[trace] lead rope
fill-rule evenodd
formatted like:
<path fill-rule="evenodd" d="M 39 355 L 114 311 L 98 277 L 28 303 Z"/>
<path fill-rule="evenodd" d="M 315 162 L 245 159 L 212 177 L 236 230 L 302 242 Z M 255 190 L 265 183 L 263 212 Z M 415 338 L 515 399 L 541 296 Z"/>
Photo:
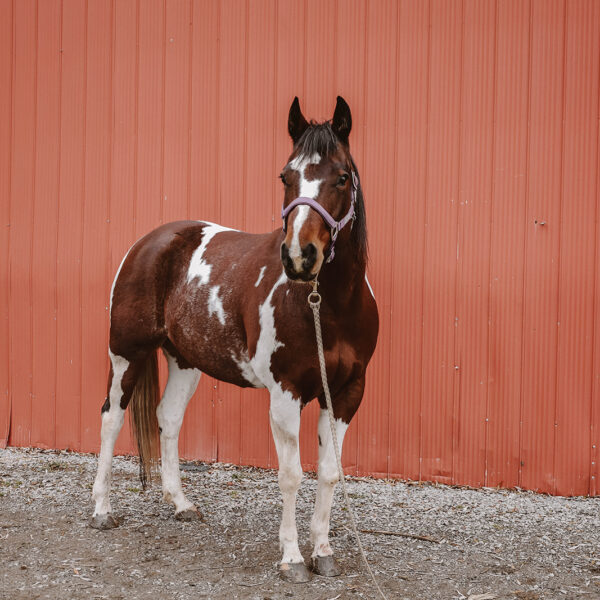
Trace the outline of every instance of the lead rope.
<path fill-rule="evenodd" d="M 308 297 L 308 303 L 313 312 L 317 346 L 322 382 L 325 396 L 338 472 L 341 483 L 346 506 L 350 519 L 352 529 L 356 539 L 363 560 L 371 579 L 383 600 L 387 600 L 374 575 L 363 548 L 347 491 L 335 425 L 332 403 L 327 377 L 323 347 L 321 326 L 320 319 L 320 311 L 321 297 L 317 290 L 318 283 L 316 279 L 312 281 L 313 290 Z"/>

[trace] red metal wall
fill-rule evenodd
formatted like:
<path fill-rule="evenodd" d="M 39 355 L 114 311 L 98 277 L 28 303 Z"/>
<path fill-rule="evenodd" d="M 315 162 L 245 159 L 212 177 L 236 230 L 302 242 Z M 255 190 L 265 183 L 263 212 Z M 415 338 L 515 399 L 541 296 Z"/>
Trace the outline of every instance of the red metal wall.
<path fill-rule="evenodd" d="M 345 96 L 353 111 L 352 149 L 361 172 L 367 203 L 371 249 L 370 277 L 380 308 L 381 334 L 363 406 L 350 429 L 344 454 L 348 472 L 408 477 L 478 486 L 517 486 L 560 494 L 598 494 L 598 445 L 600 441 L 599 140 L 600 4 L 597 0 L 331 1 L 222 0 L 0 0 L 0 444 L 98 450 L 100 409 L 105 394 L 108 299 L 111 281 L 122 256 L 133 241 L 161 222 L 187 217 L 212 220 L 254 232 L 279 227 L 280 185 L 276 177 L 290 150 L 285 117 L 294 94 L 299 96 L 308 117 L 330 118 L 337 93 Z M 274 466 L 265 392 L 242 391 L 204 377 L 186 416 L 181 445 L 184 457 Z M 302 456 L 306 466 L 316 462 L 316 405 L 302 419 Z M 129 432 L 124 428 L 116 450 L 130 452 Z"/>

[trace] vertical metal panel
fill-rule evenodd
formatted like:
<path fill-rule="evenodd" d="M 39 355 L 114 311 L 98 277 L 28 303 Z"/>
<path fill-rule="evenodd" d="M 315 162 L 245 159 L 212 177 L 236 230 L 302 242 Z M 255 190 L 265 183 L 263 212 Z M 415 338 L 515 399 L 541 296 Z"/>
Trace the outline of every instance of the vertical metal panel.
<path fill-rule="evenodd" d="M 11 192 L 15 197 L 10 204 L 10 256 L 9 305 L 11 321 L 10 331 L 11 403 L 11 427 L 9 443 L 28 446 L 31 442 L 32 346 L 31 273 L 33 210 L 33 199 L 35 191 L 35 172 L 36 116 L 37 16 L 36 1 L 31 1 L 13 3 L 14 16 L 13 124 L 11 174 Z"/>
<path fill-rule="evenodd" d="M 392 276 L 394 291 L 392 301 L 393 329 L 390 352 L 390 463 L 389 468 L 392 473 L 405 473 L 408 478 L 418 479 L 420 472 L 420 441 L 422 370 L 424 255 L 426 229 L 425 222 L 425 198 L 427 179 L 430 19 L 429 2 L 416 3 L 408 0 L 401 4 L 399 17 L 398 72 L 400 91 L 397 100 L 396 169 L 397 184 L 394 193 L 396 200 L 396 224 L 394 230 L 395 238 Z M 374 200 L 368 199 L 369 207 Z"/>
<path fill-rule="evenodd" d="M 600 246 L 598 242 L 600 7 L 594 0 L 375 2 L 236 0 L 0 1 L 0 214 L 0 446 L 10 425 L 9 444 L 98 449 L 99 409 L 106 391 L 108 305 L 111 281 L 124 253 L 138 237 L 165 220 L 197 217 L 256 232 L 278 227 L 281 192 L 276 175 L 292 149 L 285 125 L 291 100 L 298 94 L 307 117 L 330 119 L 337 93 L 348 99 L 355 119 L 351 145 L 364 185 L 371 244 L 370 276 L 382 315 L 379 345 L 368 374 L 365 401 L 347 435 L 344 462 L 349 472 L 427 479 L 473 485 L 521 486 L 561 494 L 598 493 L 600 426 Z M 276 458 L 269 430 L 267 393 L 241 390 L 204 377 L 187 413 L 180 445 L 183 457 L 276 466 Z M 317 461 L 317 402 L 303 413 L 301 448 L 303 466 L 314 468 Z M 117 452 L 133 451 L 127 424 L 117 443 Z"/>
<path fill-rule="evenodd" d="M 459 190 L 458 194 L 457 285 L 455 363 L 458 368 L 455 390 L 455 421 L 453 447 L 453 481 L 468 481 L 477 486 L 485 484 L 485 460 L 487 427 L 489 290 L 491 207 L 491 187 L 494 159 L 493 129 L 494 125 L 496 58 L 496 8 L 494 3 L 467 0 L 464 5 L 464 30 L 463 34 Z"/>
<path fill-rule="evenodd" d="M 558 300 L 558 273 L 560 234 L 562 170 L 563 69 L 565 33 L 564 28 L 565 6 L 561 0 L 549 1 L 532 1 L 530 100 L 530 124 L 528 158 L 528 190 L 526 224 L 522 391 L 521 484 L 528 488 L 554 489 L 553 467 L 556 407 L 556 367 Z"/>
<path fill-rule="evenodd" d="M 523 306 L 523 256 L 525 240 L 525 223 L 529 103 L 530 33 L 530 2 L 515 2 L 500 0 L 497 7 L 497 41 L 494 142 L 493 148 L 494 166 L 491 196 L 491 227 L 488 404 L 488 430 L 486 460 L 487 486 L 518 486 L 520 469 L 520 430 Z"/>
<path fill-rule="evenodd" d="M 57 340 L 56 445 L 62 448 L 80 448 L 80 430 L 82 387 L 82 281 L 83 199 L 85 195 L 85 179 L 84 174 L 86 142 L 86 77 L 87 5 L 76 0 L 64 0 L 62 7 L 61 59 L 61 106 L 57 269 Z"/>
<path fill-rule="evenodd" d="M 6 447 L 10 426 L 10 406 L 11 400 L 9 379 L 10 374 L 9 305 L 9 256 L 11 189 L 11 163 L 13 72 L 13 8 L 11 2 L 1 2 L 0 7 L 0 448 Z"/>
<path fill-rule="evenodd" d="M 594 284 L 593 274 L 595 257 L 592 251 L 596 240 L 597 202 L 596 172 L 597 166 L 598 78 L 590 75 L 599 73 L 600 23 L 600 5 L 596 2 L 579 2 L 567 1 L 566 12 L 563 132 L 562 199 L 560 243 L 556 418 L 557 425 L 554 452 L 555 492 L 564 495 L 580 495 L 588 492 L 589 486 L 590 427 L 586 425 L 591 415 L 592 347 Z M 570 402 L 560 401 L 568 397 Z"/>
<path fill-rule="evenodd" d="M 32 260 L 33 354 L 32 411 L 35 417 L 32 421 L 31 445 L 51 448 L 55 446 L 56 421 L 55 417 L 57 372 L 55 358 L 50 358 L 57 348 L 57 252 L 58 226 L 61 88 L 61 5 L 59 0 L 38 3 L 37 52 L 38 61 L 37 78 L 37 119 L 35 187 Z M 99 348 L 102 342 L 103 319 L 95 319 L 96 330 L 101 336 L 93 341 Z M 95 254 L 100 261 L 106 252 L 105 248 Z M 97 378 L 102 376 L 96 367 L 90 376 Z M 98 297 L 102 305 L 104 298 Z"/>
<path fill-rule="evenodd" d="M 422 396 L 422 477 L 446 483 L 452 482 L 455 393 L 454 387 L 459 374 L 455 360 L 457 233 L 457 218 L 459 190 L 460 111 L 462 41 L 462 4 L 457 2 L 433 2 L 431 8 L 430 93 L 426 204 L 426 233 L 424 277 Z"/>

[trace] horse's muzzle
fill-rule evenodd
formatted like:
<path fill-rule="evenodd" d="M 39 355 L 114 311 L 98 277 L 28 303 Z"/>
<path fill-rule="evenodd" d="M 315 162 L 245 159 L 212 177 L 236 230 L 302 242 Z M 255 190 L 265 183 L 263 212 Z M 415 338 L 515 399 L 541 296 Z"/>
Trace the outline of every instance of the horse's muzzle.
<path fill-rule="evenodd" d="M 288 246 L 284 242 L 281 246 L 281 258 L 287 277 L 292 280 L 310 281 L 315 278 L 316 274 L 312 270 L 317 260 L 317 249 L 315 245 L 311 243 L 306 244 L 301 250 L 301 256 L 293 259 L 290 255 Z"/>

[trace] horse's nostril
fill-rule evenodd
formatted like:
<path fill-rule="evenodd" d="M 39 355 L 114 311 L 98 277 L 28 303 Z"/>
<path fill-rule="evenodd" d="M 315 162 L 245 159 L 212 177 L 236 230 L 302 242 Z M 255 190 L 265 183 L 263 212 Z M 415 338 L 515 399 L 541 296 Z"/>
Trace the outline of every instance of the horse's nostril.
<path fill-rule="evenodd" d="M 317 249 L 315 245 L 309 242 L 302 250 L 303 262 L 304 269 L 308 271 L 313 267 L 316 262 L 317 254 Z"/>
<path fill-rule="evenodd" d="M 302 251 L 304 259 L 305 258 L 316 257 L 317 251 L 317 249 L 315 245 L 311 243 L 309 243 L 304 247 Z"/>
<path fill-rule="evenodd" d="M 286 268 L 291 269 L 292 269 L 293 265 L 293 263 L 289 255 L 289 249 L 285 243 L 284 242 L 281 246 L 281 257 L 282 263 Z"/>

